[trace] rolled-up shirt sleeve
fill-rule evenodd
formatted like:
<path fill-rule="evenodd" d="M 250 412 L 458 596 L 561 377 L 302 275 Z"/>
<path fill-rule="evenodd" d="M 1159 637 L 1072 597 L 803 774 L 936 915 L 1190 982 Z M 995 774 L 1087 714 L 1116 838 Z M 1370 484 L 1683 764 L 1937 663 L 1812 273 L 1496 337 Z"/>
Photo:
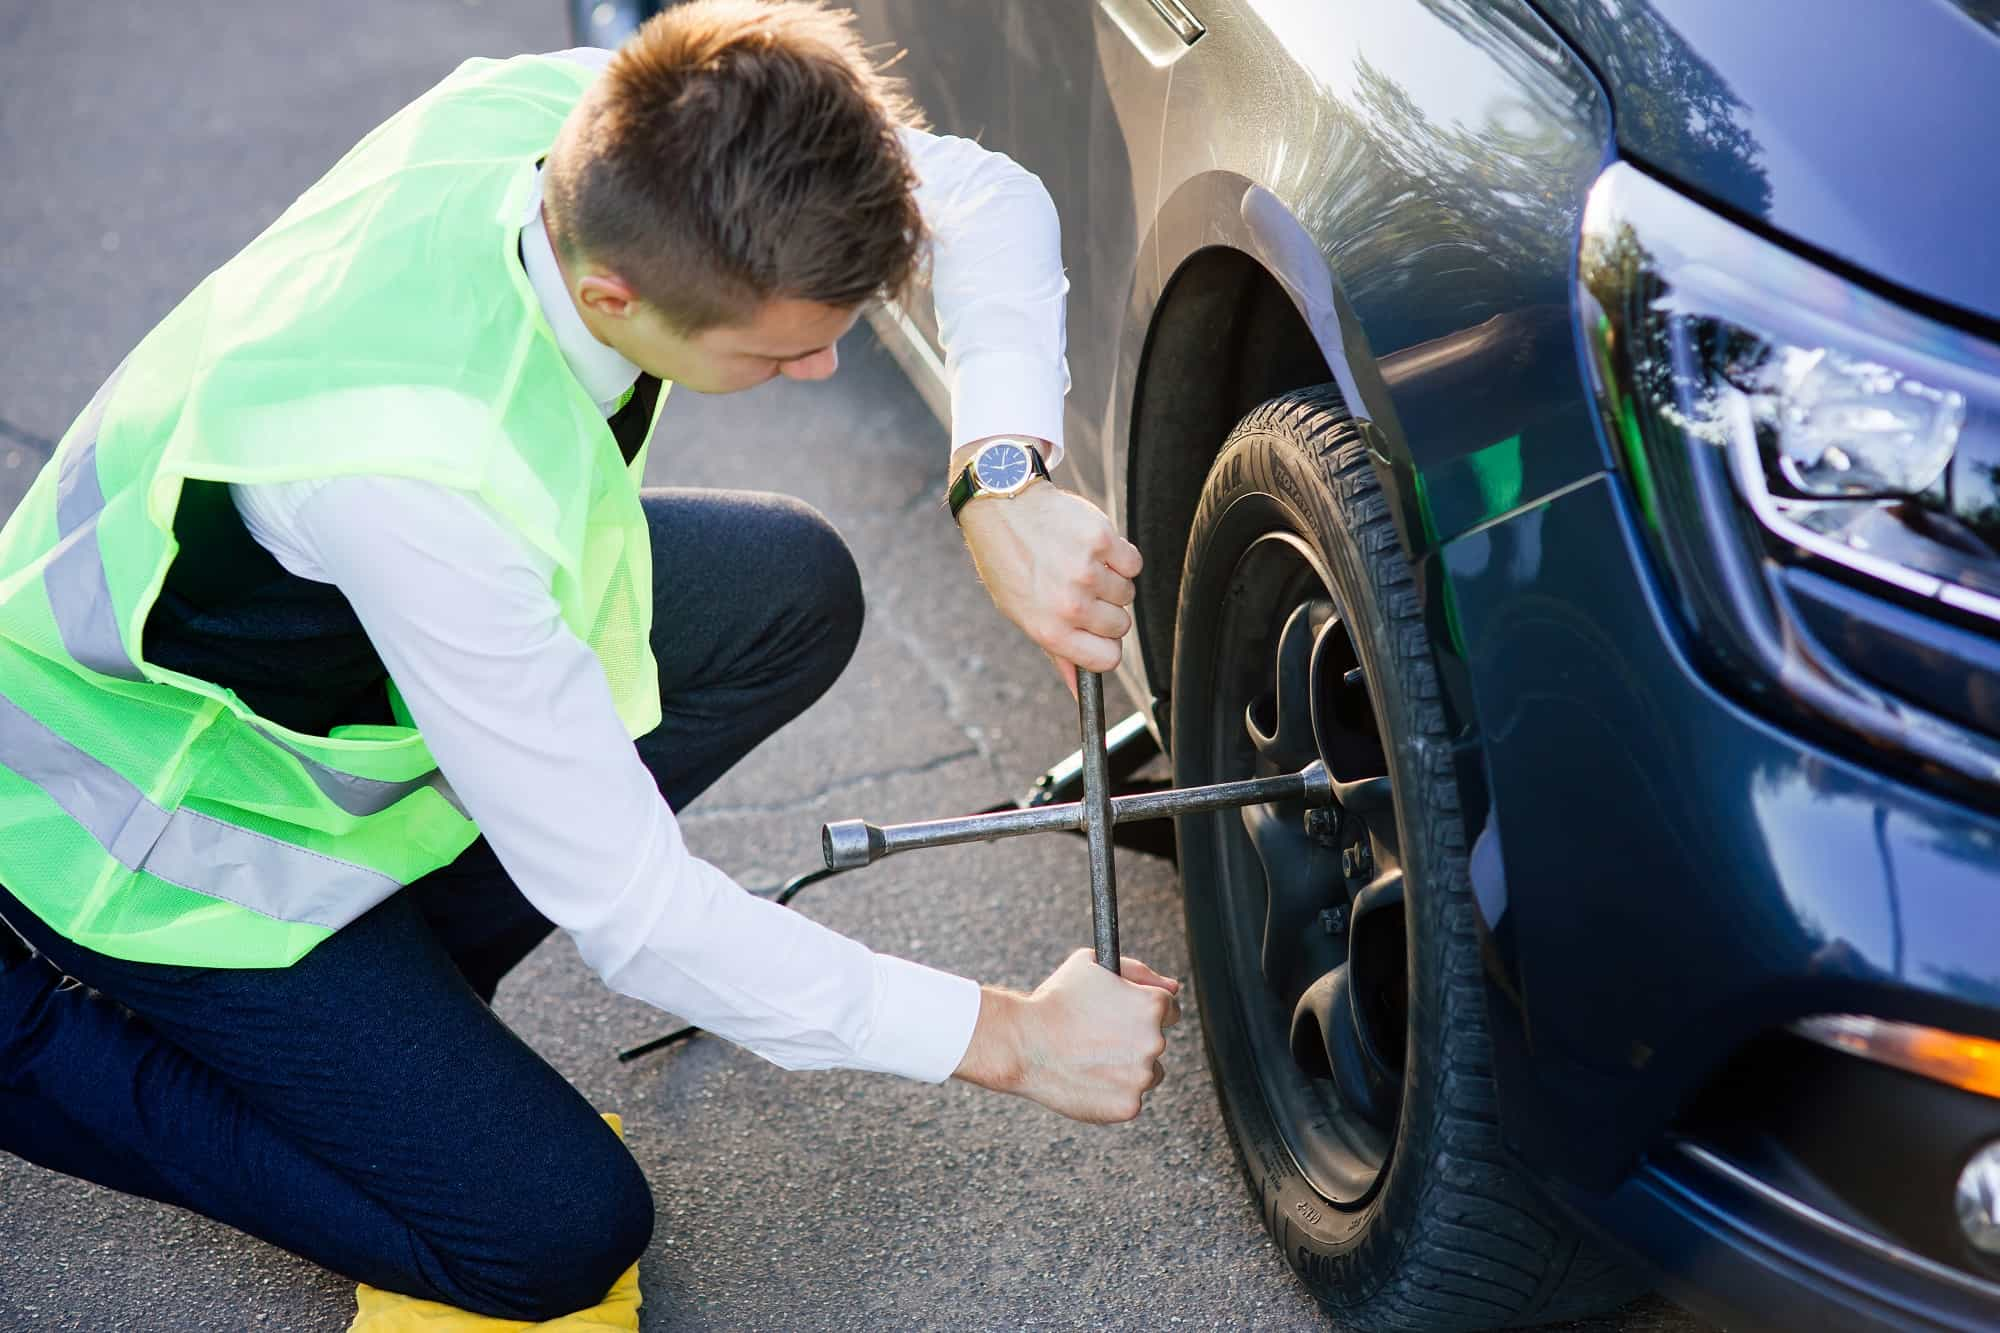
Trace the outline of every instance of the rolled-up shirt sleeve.
<path fill-rule="evenodd" d="M 966 139 L 905 129 L 899 134 L 919 181 L 914 195 L 931 236 L 930 281 L 952 406 L 951 447 L 998 434 L 1026 435 L 1051 442 L 1050 465 L 1059 462 L 1063 447 L 1063 399 L 1070 385 L 1065 349 L 1065 303 L 1069 285 L 1062 266 L 1058 212 L 1041 180 L 1011 159 Z"/>
<path fill-rule="evenodd" d="M 960 1064 L 978 1014 L 979 987 L 966 979 L 880 953 L 747 890 L 686 848 L 681 828 L 624 731 L 598 659 L 564 622 L 552 595 L 547 558 L 522 544 L 477 497 L 418 481 L 373 476 L 234 488 L 251 532 L 295 573 L 340 586 L 384 661 L 441 770 L 527 900 L 573 939 L 583 959 L 610 987 L 672 1012 L 787 1068 L 849 1067 L 941 1082 Z"/>

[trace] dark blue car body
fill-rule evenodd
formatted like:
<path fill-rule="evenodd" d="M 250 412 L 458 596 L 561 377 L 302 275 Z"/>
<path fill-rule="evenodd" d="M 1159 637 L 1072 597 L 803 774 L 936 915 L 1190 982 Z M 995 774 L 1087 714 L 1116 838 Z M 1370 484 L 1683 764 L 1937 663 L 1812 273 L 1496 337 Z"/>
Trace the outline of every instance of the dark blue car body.
<path fill-rule="evenodd" d="M 1999 566 L 2000 506 L 1962 499 L 2000 481 L 1994 417 L 1974 392 L 1947 508 L 1966 590 L 1947 606 L 1934 578 L 1892 584 L 1754 529 L 1745 515 L 1674 509 L 1674 467 L 1626 409 L 1646 305 L 1620 283 L 1758 288 L 1746 306 L 1986 385 L 2000 380 L 2000 7 L 1987 0 L 1187 0 L 862 0 L 867 35 L 910 52 L 899 68 L 940 131 L 977 137 L 1037 171 L 1060 207 L 1070 279 L 1070 473 L 1110 509 L 1148 557 L 1124 684 L 1163 726 L 1182 552 L 1202 481 L 1230 426 L 1259 402 L 1305 385 L 1335 383 L 1375 455 L 1421 586 L 1450 722 L 1481 926 L 1502 1136 L 1523 1170 L 1698 1311 L 1768 1327 L 2000 1328 L 2000 1265 L 1966 1246 L 1951 1224 L 1953 1179 L 1969 1155 L 2000 1135 L 2000 1102 L 1804 1040 L 1799 1020 L 1845 1013 L 2000 1040 L 2000 599 L 1976 589 Z M 877 321 L 921 389 L 942 408 L 935 329 L 917 307 Z M 1630 275 L 1611 254 L 1617 234 L 1639 237 Z"/>
<path fill-rule="evenodd" d="M 1921 1208 L 1943 1218 L 1957 1166 L 2000 1128 L 2000 1107 L 1898 1075 L 1892 1081 L 1855 1059 L 1790 1050 L 1770 1035 L 1809 1013 L 1852 1012 L 1990 1037 L 2000 1034 L 2000 825 L 1990 784 L 1935 780 L 1883 735 L 1865 744 L 1831 726 L 1797 725 L 1700 662 L 1648 550 L 1617 447 L 1598 432 L 1612 474 L 1556 502 L 1444 545 L 1431 584 L 1457 603 L 1466 651 L 1458 698 L 1471 719 L 1503 856 L 1487 895 L 1498 975 L 1489 996 L 1501 1040 L 1503 1121 L 1520 1157 L 1571 1204 L 1647 1256 L 1684 1300 L 1779 1327 L 2000 1327 L 1994 1272 L 1942 1239 L 1920 1246 L 1892 1215 Z M 1547 0 L 1539 7 L 1591 65 L 1610 102 L 1619 158 L 1867 293 L 1984 342 L 2000 334 L 2000 254 L 1985 223 L 2000 205 L 1992 132 L 2000 122 L 2000 51 L 1991 7 L 1929 3 L 1614 4 Z M 1900 626 L 1923 651 L 1874 675 L 1895 698 L 1934 704 L 2000 667 L 1996 643 L 1917 616 Z M 1982 713 L 1945 724 L 1986 736 L 1993 718 Z M 1825 1166 L 1839 1156 L 1879 1159 L 1869 1168 Z"/>

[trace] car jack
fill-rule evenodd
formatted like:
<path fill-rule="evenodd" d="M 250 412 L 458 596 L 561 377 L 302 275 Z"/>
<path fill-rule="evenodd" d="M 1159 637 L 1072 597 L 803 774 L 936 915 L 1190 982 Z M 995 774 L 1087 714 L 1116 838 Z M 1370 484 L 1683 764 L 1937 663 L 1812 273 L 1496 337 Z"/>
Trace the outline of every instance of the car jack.
<path fill-rule="evenodd" d="M 1164 791 L 1170 783 L 1157 779 L 1139 779 L 1134 776 L 1162 753 L 1159 741 L 1147 725 L 1144 713 L 1136 711 L 1107 729 L 1105 736 L 1107 774 L 1114 796 Z M 982 815 L 1033 809 L 1081 800 L 1084 789 L 1084 750 L 1079 748 L 1040 774 L 1020 798 L 984 808 Z M 1178 855 L 1171 823 L 1160 821 L 1135 821 L 1116 824 L 1112 836 L 1116 846 L 1175 861 Z M 1081 835 L 1082 829 L 1069 830 Z"/>

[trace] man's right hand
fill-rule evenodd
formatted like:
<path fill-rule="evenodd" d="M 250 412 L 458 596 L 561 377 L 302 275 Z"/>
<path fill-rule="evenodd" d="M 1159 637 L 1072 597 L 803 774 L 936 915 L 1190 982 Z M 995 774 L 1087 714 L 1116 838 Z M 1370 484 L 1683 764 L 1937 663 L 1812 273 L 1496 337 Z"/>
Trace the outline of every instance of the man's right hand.
<path fill-rule="evenodd" d="M 1143 564 L 1138 548 L 1120 536 L 1104 512 L 1076 493 L 1045 483 L 1031 486 L 1010 498 L 973 500 L 961 511 L 959 522 L 980 577 L 999 609 L 1051 657 L 1074 697 L 1077 667 L 1107 673 L 1116 669 L 1121 657 L 1121 639 L 1131 627 L 1136 578 Z"/>
<path fill-rule="evenodd" d="M 1078 948 L 1030 995 L 984 986 L 974 1034 L 955 1076 L 983 1087 L 1025 1096 L 1066 1116 L 1092 1124 L 1132 1120 L 1141 1111 L 1143 1095 L 1163 1079 L 1164 1029 L 1179 1020 L 1179 981 L 1159 975 L 1143 963 L 1126 957 L 1117 976 L 1097 965 L 1089 949 Z"/>

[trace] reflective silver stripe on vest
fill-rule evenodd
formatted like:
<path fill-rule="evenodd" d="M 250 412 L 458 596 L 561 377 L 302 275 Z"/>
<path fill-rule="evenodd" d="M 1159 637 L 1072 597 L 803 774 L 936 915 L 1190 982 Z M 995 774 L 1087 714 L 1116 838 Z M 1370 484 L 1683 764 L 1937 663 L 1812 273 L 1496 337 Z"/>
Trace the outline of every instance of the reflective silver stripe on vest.
<path fill-rule="evenodd" d="M 84 444 L 64 459 L 57 481 L 56 514 L 61 541 L 45 569 L 44 584 L 65 648 L 75 660 L 100 673 L 134 681 L 146 679 L 123 645 L 94 527 L 105 503 L 95 465 L 97 439 L 109 398 L 125 367 L 122 362 L 97 392 L 78 421 L 77 431 Z M 359 816 L 375 814 L 430 782 L 430 775 L 402 782 L 388 782 L 348 774 L 324 764 L 273 735 L 265 737 L 295 757 L 318 788 L 343 811 Z"/>
<path fill-rule="evenodd" d="M 350 774 L 326 765 L 274 735 L 260 731 L 264 738 L 290 754 L 300 762 L 309 777 L 332 802 L 347 813 L 360 816 L 378 813 L 415 791 L 434 784 L 442 776 L 436 768 L 413 779 L 398 781 L 379 780 Z"/>
<path fill-rule="evenodd" d="M 66 651 L 78 662 L 100 673 L 133 681 L 144 680 L 144 675 L 126 652 L 118 633 L 116 610 L 113 606 L 93 521 L 65 536 L 44 568 L 45 590 Z"/>
<path fill-rule="evenodd" d="M 67 457 L 59 474 L 57 488 L 57 512 L 58 532 L 65 537 L 90 521 L 103 508 L 104 502 L 95 466 L 96 437 L 94 423 L 92 432 L 86 444 Z"/>
<path fill-rule="evenodd" d="M 153 803 L 128 779 L 50 730 L 6 698 L 0 696 L 0 756 L 8 769 L 38 786 L 122 864 L 200 894 L 227 901 L 276 920 L 338 928 L 402 887 L 397 880 L 376 870 L 305 849 L 184 808 L 168 812 Z"/>
<path fill-rule="evenodd" d="M 423 780 L 431 786 L 465 819 L 471 820 L 472 816 L 460 797 L 440 770 L 434 770 Z"/>
<path fill-rule="evenodd" d="M 59 474 L 57 510 L 59 530 L 65 536 L 85 522 L 104 506 L 95 468 L 95 448 L 111 394 L 124 372 L 126 361 L 121 361 L 96 392 L 73 428 L 83 441 L 83 446 L 67 458 Z"/>
<path fill-rule="evenodd" d="M 103 674 L 134 681 L 146 678 L 123 646 L 96 531 L 96 520 L 105 505 L 95 461 L 98 436 L 110 396 L 124 369 L 122 361 L 99 389 L 79 419 L 77 433 L 84 443 L 64 459 L 58 474 L 56 501 L 57 528 L 61 542 L 44 572 L 45 591 L 65 649 L 78 662 Z"/>

